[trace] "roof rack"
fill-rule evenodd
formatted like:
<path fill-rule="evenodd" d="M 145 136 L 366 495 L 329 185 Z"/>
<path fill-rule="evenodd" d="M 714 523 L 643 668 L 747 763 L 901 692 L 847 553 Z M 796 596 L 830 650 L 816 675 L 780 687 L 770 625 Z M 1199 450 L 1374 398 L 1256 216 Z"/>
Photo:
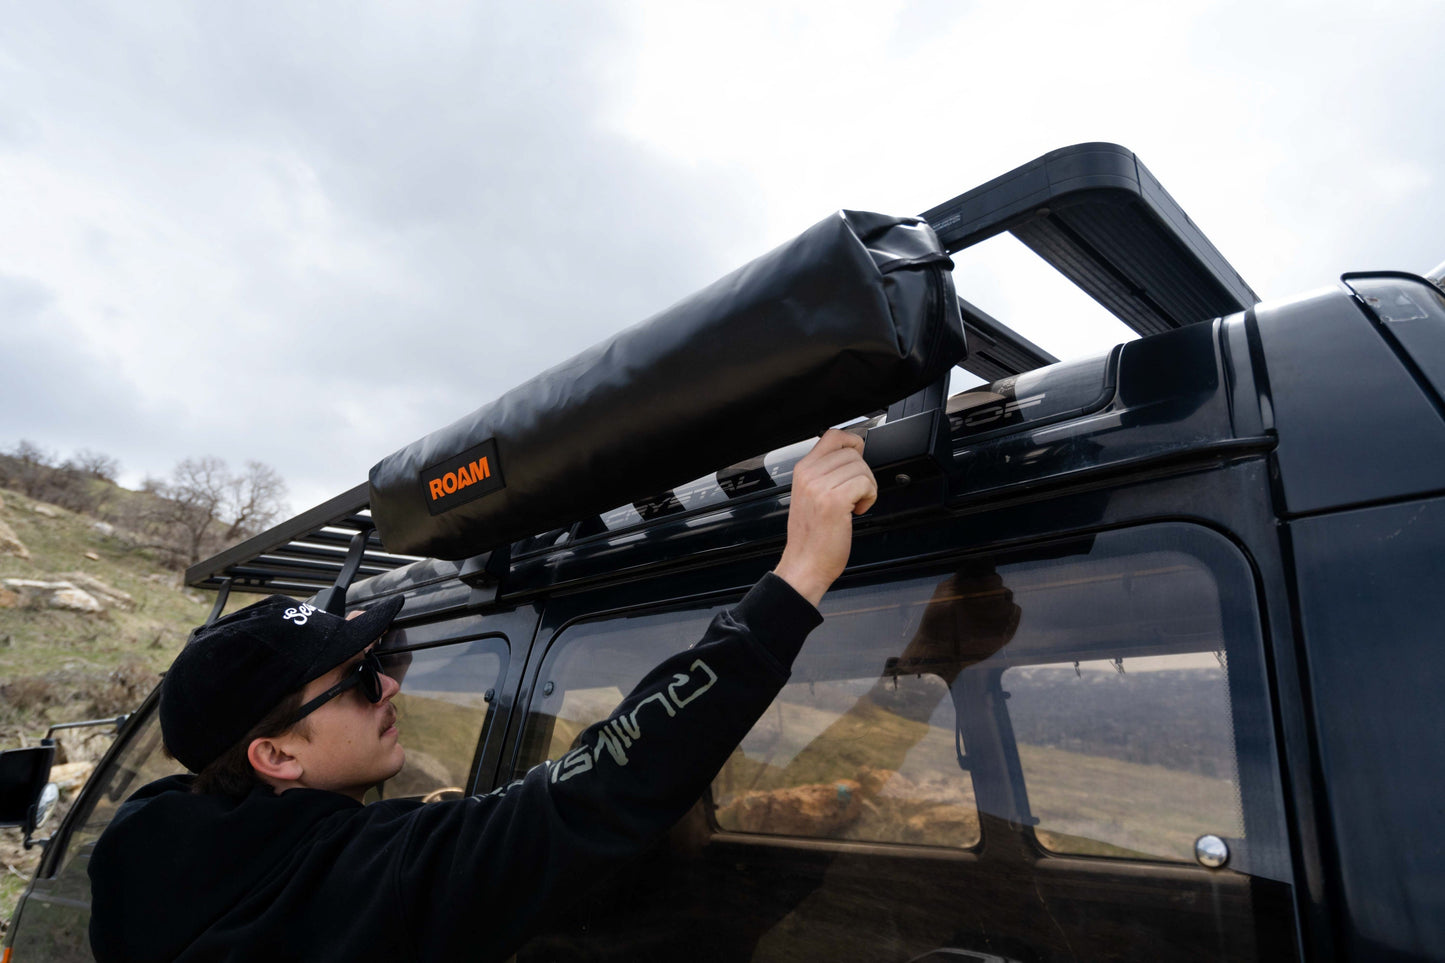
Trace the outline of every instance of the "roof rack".
<path fill-rule="evenodd" d="M 368 486 L 364 483 L 187 569 L 184 582 L 190 587 L 220 589 L 223 596 L 233 590 L 258 593 L 274 593 L 309 596 L 352 580 L 344 577 L 349 555 L 356 555 L 356 569 L 350 576 L 365 578 L 413 563 L 417 558 L 383 552 L 369 515 Z M 360 552 L 351 551 L 359 544 Z"/>
<path fill-rule="evenodd" d="M 968 355 L 959 366 L 990 382 L 1056 363 L 1060 360 L 963 298 L 959 297 L 958 301 L 966 335 Z"/>
<path fill-rule="evenodd" d="M 951 254 L 1008 230 L 1136 332 L 1153 334 L 1246 309 L 1260 300 L 1131 151 L 1110 143 L 1086 143 L 1053 151 L 922 214 Z M 370 517 L 368 484 L 363 484 L 187 569 L 186 585 L 220 590 L 210 619 L 219 616 L 230 590 L 319 596 L 318 602 L 334 609 L 344 603 L 345 590 L 353 578 L 366 578 L 410 564 L 418 558 L 383 552 Z M 966 300 L 958 298 L 970 350 L 961 367 L 991 382 L 1055 363 L 1059 360 Z M 890 412 L 895 429 L 904 428 L 903 419 L 941 409 L 942 383 L 895 403 Z M 725 490 L 740 477 L 756 480 L 758 461 L 723 470 L 718 481 Z M 478 578 L 503 565 L 508 554 L 471 560 Z"/>
<path fill-rule="evenodd" d="M 948 252 L 953 254 L 1007 230 L 1137 333 L 1149 335 L 1247 309 L 1260 299 L 1131 151 L 1112 143 L 1085 143 L 1050 152 L 924 213 Z"/>

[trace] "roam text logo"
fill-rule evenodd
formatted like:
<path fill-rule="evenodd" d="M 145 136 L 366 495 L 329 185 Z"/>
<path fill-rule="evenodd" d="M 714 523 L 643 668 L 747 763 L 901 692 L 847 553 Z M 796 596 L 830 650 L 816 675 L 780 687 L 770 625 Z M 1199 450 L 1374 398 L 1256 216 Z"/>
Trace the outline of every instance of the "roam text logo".
<path fill-rule="evenodd" d="M 436 515 L 505 487 L 501 472 L 495 439 L 489 439 L 465 452 L 423 470 L 421 478 L 429 513 Z"/>

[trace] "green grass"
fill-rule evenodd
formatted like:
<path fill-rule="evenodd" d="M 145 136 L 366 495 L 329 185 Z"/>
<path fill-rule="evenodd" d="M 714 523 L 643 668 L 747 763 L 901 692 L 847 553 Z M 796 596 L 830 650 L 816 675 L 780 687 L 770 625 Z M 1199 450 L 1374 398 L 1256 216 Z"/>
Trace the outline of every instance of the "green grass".
<path fill-rule="evenodd" d="M 35 744 L 50 724 L 121 714 L 135 709 L 180 649 L 190 628 L 206 618 L 212 599 L 180 588 L 178 574 L 159 565 L 149 554 L 119 537 L 102 535 L 91 518 L 59 509 L 54 519 L 32 512 L 33 500 L 10 490 L 0 490 L 0 516 L 29 550 L 30 559 L 0 555 L 0 579 L 62 580 L 65 573 L 83 572 L 134 598 L 133 611 L 114 609 L 100 615 L 0 607 L 0 750 Z M 0 921 L 7 921 L 41 851 L 23 851 L 18 829 L 0 830 Z M 104 736 L 80 745 L 81 736 L 62 736 L 61 748 L 75 755 L 93 756 L 104 748 Z"/>

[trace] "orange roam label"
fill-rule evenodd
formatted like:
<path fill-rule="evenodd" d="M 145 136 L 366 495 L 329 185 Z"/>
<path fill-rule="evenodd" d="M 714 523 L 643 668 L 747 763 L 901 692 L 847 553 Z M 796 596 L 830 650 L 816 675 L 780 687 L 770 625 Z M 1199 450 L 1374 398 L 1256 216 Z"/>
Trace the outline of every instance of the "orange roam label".
<path fill-rule="evenodd" d="M 430 514 L 436 515 L 504 488 L 495 439 L 489 439 L 465 452 L 447 459 L 424 470 L 421 475 L 424 497 Z"/>

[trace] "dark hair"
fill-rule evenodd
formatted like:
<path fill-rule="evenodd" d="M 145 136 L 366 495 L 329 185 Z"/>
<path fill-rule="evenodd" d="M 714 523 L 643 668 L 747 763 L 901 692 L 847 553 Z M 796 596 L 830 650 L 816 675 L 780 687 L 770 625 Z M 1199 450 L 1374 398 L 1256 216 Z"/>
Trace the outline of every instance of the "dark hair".
<path fill-rule="evenodd" d="M 294 728 L 303 736 L 309 735 L 308 719 L 303 719 L 288 727 L 287 723 L 301 707 L 303 691 L 299 690 L 287 696 L 245 735 L 197 774 L 192 784 L 192 792 L 239 797 L 247 796 L 254 788 L 265 784 L 252 768 L 248 756 L 249 745 L 256 739 L 274 737 Z"/>

